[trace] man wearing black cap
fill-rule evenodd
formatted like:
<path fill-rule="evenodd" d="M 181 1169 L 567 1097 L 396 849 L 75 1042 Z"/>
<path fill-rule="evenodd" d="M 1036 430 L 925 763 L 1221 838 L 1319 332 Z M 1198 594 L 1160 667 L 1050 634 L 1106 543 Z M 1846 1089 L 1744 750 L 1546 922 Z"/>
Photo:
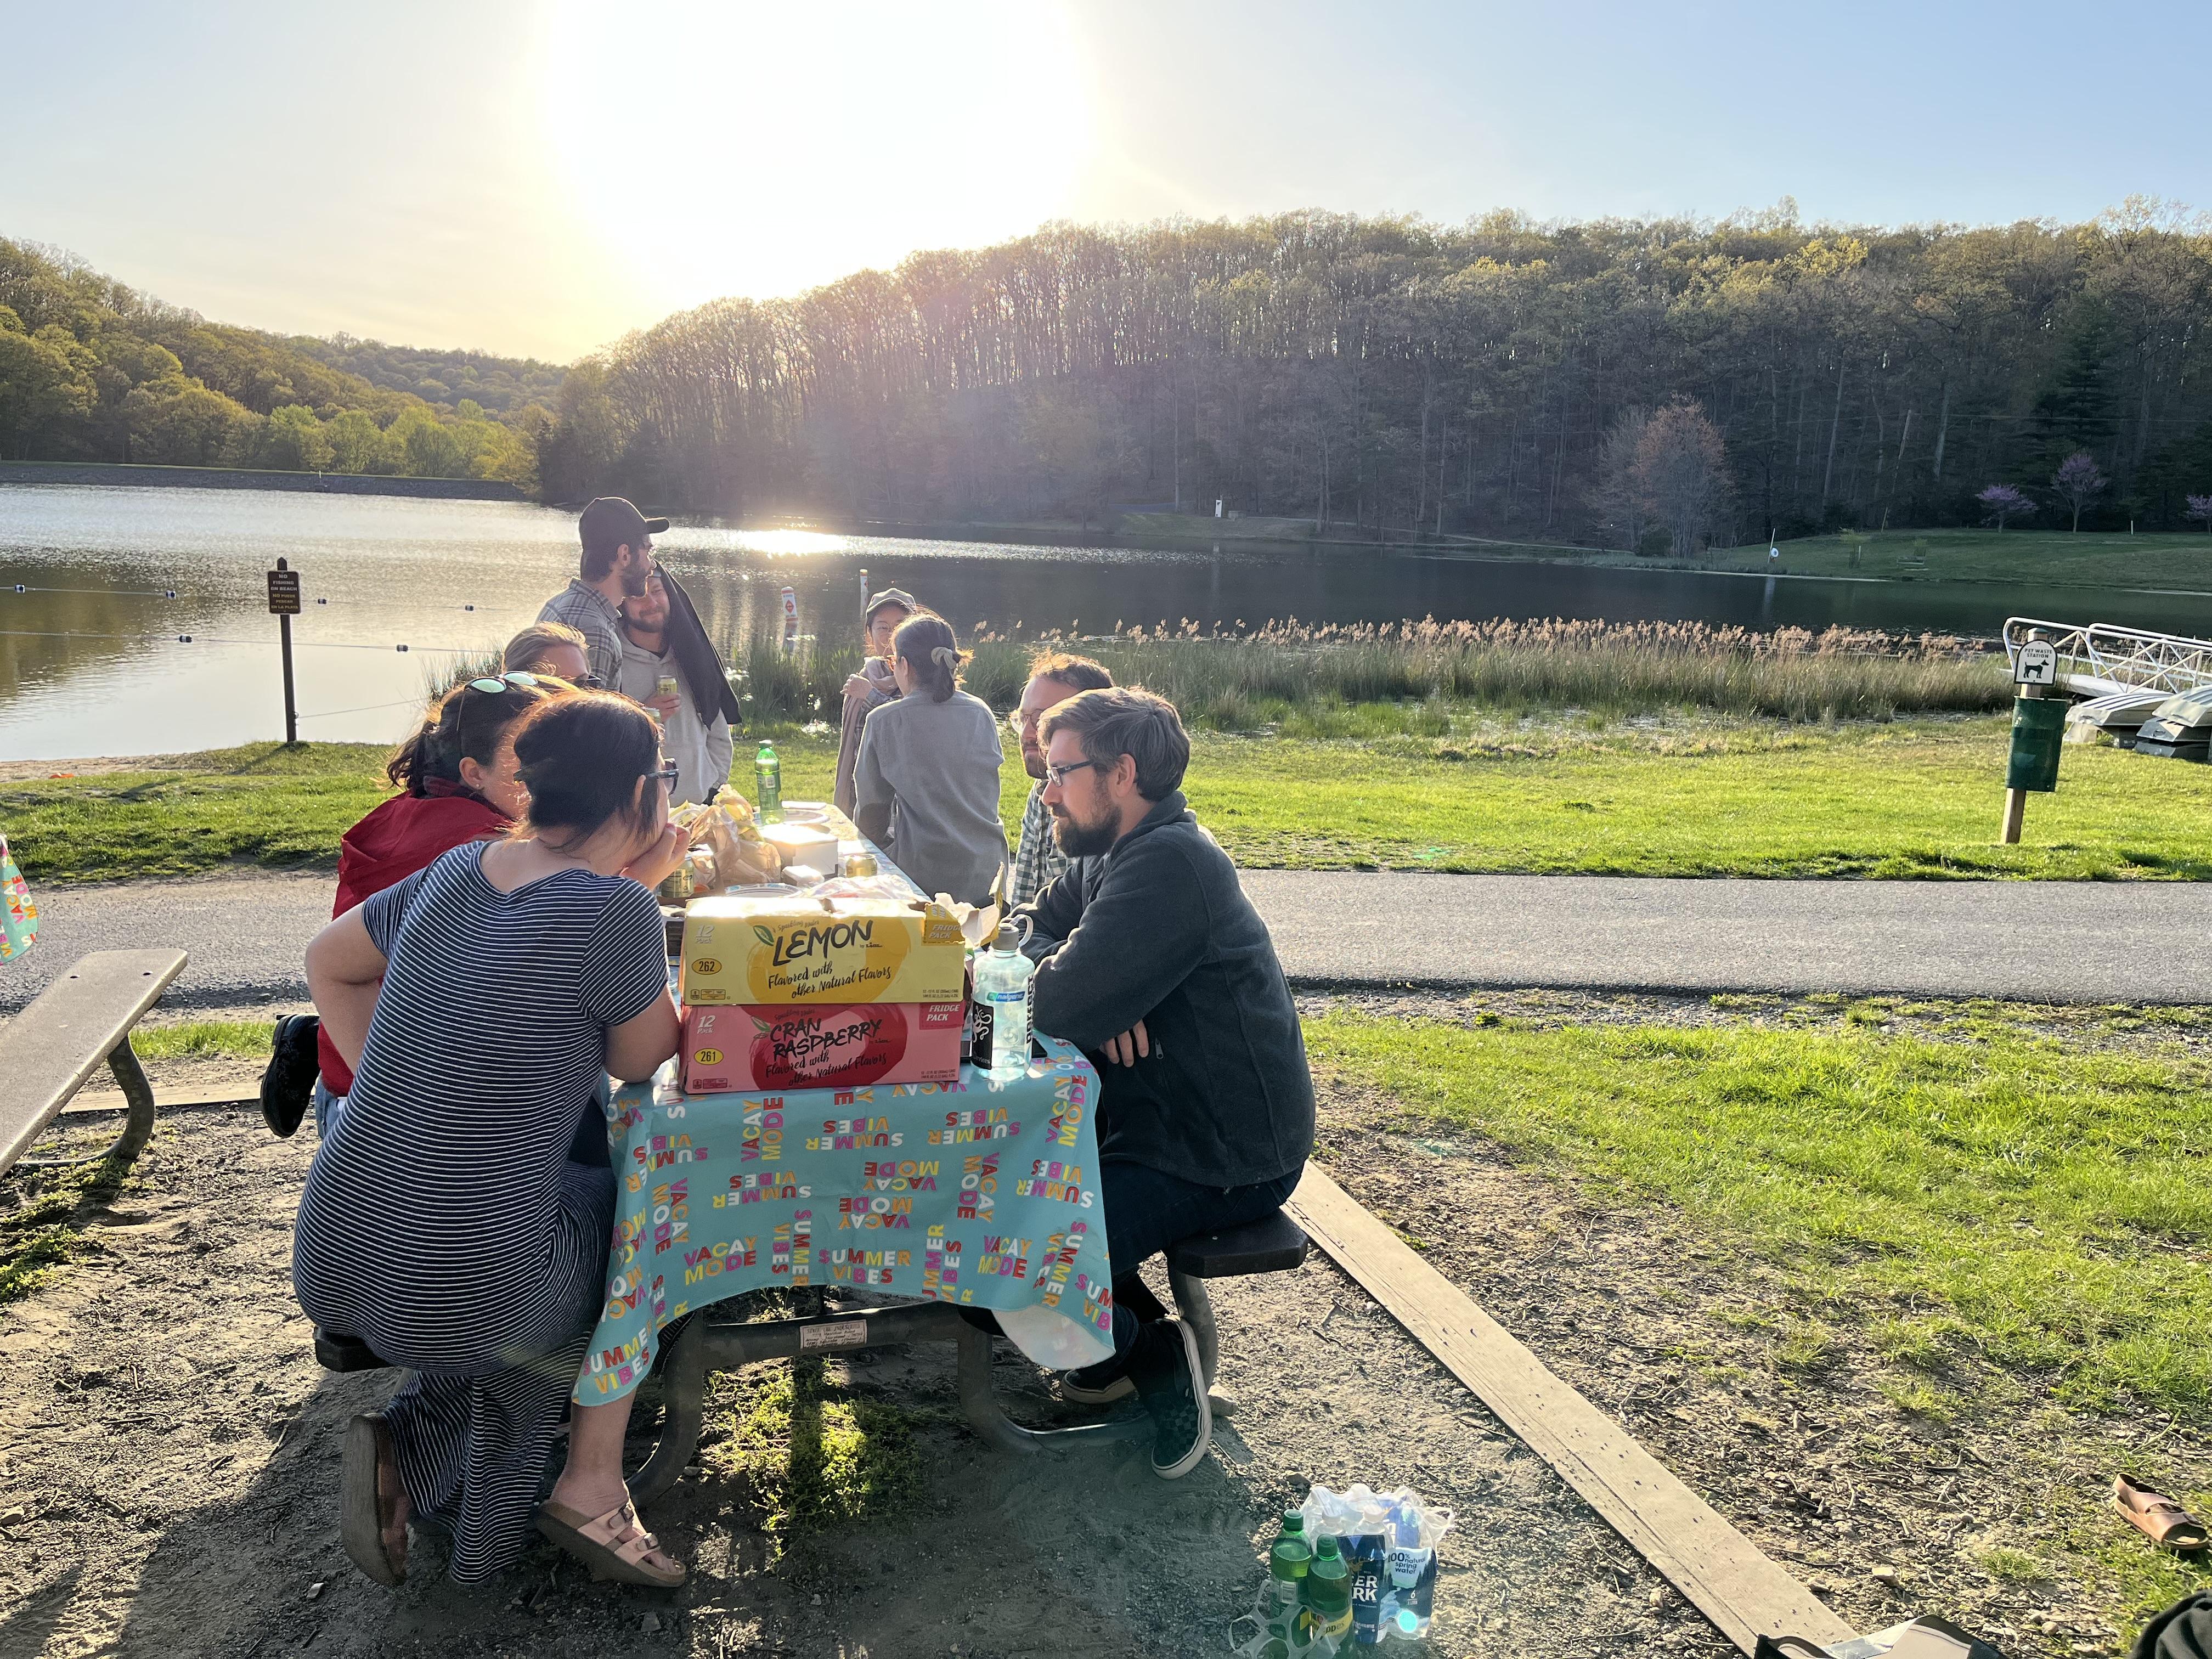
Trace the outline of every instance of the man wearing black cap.
<path fill-rule="evenodd" d="M 647 519 L 629 500 L 603 496 L 588 503 L 578 522 L 581 547 L 580 575 L 543 606 L 537 621 L 560 623 L 578 629 L 585 637 L 589 672 L 601 685 L 616 686 L 625 652 L 620 606 L 623 599 L 643 597 L 653 565 L 652 537 L 669 529 L 667 518 Z"/>

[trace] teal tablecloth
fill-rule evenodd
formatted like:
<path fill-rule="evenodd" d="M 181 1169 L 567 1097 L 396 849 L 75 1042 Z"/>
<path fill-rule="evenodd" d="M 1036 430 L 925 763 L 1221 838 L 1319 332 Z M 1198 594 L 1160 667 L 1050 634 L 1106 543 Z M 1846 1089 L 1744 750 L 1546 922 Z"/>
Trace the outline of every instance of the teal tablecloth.
<path fill-rule="evenodd" d="M 605 1302 L 574 1396 L 580 1404 L 602 1404 L 630 1390 L 650 1370 L 660 1327 L 688 1312 L 746 1291 L 779 1285 L 845 1284 L 892 1296 L 943 1300 L 992 1310 L 1007 1335 L 1042 1365 L 1065 1369 L 1094 1363 L 1111 1354 L 1111 1290 L 1093 1119 L 1100 1085 L 1093 1068 L 1071 1044 L 1042 1037 L 1048 1056 L 1023 1078 L 1000 1085 L 965 1066 L 957 1083 L 684 1097 L 673 1086 L 672 1065 L 655 1083 L 617 1092 L 609 1130 L 618 1194 Z"/>

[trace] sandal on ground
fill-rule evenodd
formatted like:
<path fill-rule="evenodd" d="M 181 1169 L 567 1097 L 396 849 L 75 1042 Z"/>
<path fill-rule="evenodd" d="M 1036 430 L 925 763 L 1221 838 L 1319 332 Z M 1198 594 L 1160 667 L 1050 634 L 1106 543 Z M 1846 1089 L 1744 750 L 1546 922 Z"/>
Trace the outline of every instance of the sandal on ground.
<path fill-rule="evenodd" d="M 537 1526 L 547 1538 L 584 1563 L 594 1580 L 670 1589 L 683 1585 L 688 1576 L 687 1569 L 661 1549 L 653 1534 L 645 1529 L 628 1497 L 619 1506 L 599 1516 L 588 1517 L 564 1504 L 548 1500 L 538 1510 Z"/>
<path fill-rule="evenodd" d="M 2124 1517 L 2160 1546 L 2181 1553 L 2197 1553 L 2207 1548 L 2208 1529 L 2175 1500 L 2123 1475 L 2115 1480 L 2112 1503 Z"/>
<path fill-rule="evenodd" d="M 397 1587 L 404 1581 L 407 1562 L 407 1534 L 398 1512 L 403 1492 L 387 1425 L 380 1415 L 355 1415 L 346 1425 L 342 1459 L 341 1537 L 347 1555 L 366 1577 L 386 1587 Z"/>

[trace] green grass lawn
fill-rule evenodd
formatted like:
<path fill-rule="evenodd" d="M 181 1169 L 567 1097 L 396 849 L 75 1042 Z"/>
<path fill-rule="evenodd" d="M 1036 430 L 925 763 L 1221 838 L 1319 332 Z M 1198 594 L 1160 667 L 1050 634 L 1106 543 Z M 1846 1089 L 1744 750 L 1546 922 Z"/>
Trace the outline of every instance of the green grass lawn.
<path fill-rule="evenodd" d="M 2212 1410 L 2212 1190 L 2201 1165 L 2212 1137 L 2212 1075 L 2184 1051 L 2097 1051 L 1986 1019 L 1958 1042 L 1848 1027 L 1828 1032 L 1741 1027 L 1462 1025 L 1334 1012 L 1306 1024 L 1316 1066 L 1354 1076 L 1433 1121 L 1475 1131 L 1538 1163 L 1555 1165 L 1625 1205 L 1656 1199 L 1788 1270 L 1831 1317 L 1860 1322 L 1902 1377 L 1936 1376 L 1968 1356 L 2051 1374 L 2063 1395 L 2092 1406 L 2123 1396 L 2203 1419 Z"/>
<path fill-rule="evenodd" d="M 2022 846 L 1996 846 L 2006 722 L 1990 717 L 1808 726 L 1706 717 L 1622 719 L 1412 714 L 1390 704 L 1293 719 L 1294 737 L 1196 736 L 1188 790 L 1198 815 L 1240 861 L 1252 866 L 1701 876 L 2115 878 L 2212 877 L 2212 770 L 2108 749 L 2068 748 L 2057 794 L 2032 797 Z M 0 827 L 33 881 L 99 880 L 177 875 L 245 866 L 279 869 L 331 866 L 341 832 L 386 794 L 373 745 L 258 745 L 194 757 L 173 769 L 0 784 Z M 826 797 L 835 756 L 827 738 L 777 733 L 788 798 Z M 1017 825 L 1030 781 L 1012 761 L 1002 773 L 1002 816 Z"/>
<path fill-rule="evenodd" d="M 1779 569 L 1794 574 L 1929 580 L 1999 581 L 2212 592 L 2212 538 L 2202 533 L 2129 534 L 2016 529 L 2004 530 L 1909 530 L 1804 538 L 1781 542 Z M 1704 568 L 1769 569 L 1767 542 L 1707 552 L 1692 562 Z M 1859 544 L 1856 564 L 1851 560 L 1854 542 Z"/>

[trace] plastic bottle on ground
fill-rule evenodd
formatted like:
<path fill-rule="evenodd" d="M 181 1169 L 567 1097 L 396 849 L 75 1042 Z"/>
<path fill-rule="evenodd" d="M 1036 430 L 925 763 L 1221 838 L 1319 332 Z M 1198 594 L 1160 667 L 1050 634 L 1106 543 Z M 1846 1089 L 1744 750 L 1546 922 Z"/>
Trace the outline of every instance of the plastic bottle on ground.
<path fill-rule="evenodd" d="M 1401 1504 L 1392 1511 L 1388 1570 L 1389 1580 L 1382 1609 L 1382 1624 L 1393 1640 L 1420 1641 L 1427 1638 L 1431 1624 L 1436 1563 L 1435 1547 L 1421 1543 L 1419 1515 L 1411 1505 Z"/>
<path fill-rule="evenodd" d="M 1336 1538 L 1324 1535 L 1317 1540 L 1302 1589 L 1302 1602 L 1318 1645 L 1327 1644 L 1328 1652 L 1350 1644 L 1352 1621 L 1350 1566 L 1339 1552 Z"/>
<path fill-rule="evenodd" d="M 1313 1552 L 1304 1533 L 1304 1516 L 1299 1510 L 1285 1511 L 1279 1533 L 1270 1549 L 1270 1571 L 1273 1576 L 1295 1581 L 1306 1577 Z"/>

